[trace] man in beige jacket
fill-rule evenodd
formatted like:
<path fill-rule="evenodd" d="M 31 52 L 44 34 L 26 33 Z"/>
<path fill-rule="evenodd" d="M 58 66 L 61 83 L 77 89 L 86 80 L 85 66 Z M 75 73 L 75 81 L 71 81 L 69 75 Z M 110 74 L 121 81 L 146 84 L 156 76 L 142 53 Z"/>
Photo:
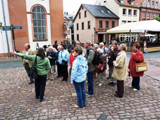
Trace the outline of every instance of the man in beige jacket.
<path fill-rule="evenodd" d="M 33 67 L 33 62 L 29 60 L 23 59 L 22 57 L 22 61 L 25 69 L 27 73 L 29 78 L 30 78 L 30 83 L 29 84 L 35 83 L 34 82 L 33 80 L 30 76 L 31 72 L 30 74 L 31 70 L 32 65 Z M 35 54 L 34 51 L 30 50 L 30 46 L 27 42 L 24 46 L 25 51 L 24 49 L 22 52 L 22 54 L 29 55 L 34 55 Z"/>

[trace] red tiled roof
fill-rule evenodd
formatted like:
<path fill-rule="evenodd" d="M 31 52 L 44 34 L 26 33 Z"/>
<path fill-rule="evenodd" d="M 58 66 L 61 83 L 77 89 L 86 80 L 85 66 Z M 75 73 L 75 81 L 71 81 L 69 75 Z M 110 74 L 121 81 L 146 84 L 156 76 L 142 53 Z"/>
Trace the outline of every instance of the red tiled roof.
<path fill-rule="evenodd" d="M 134 5 L 131 5 L 128 1 L 130 0 L 122 0 L 125 2 L 121 3 L 120 4 L 119 0 L 115 0 L 117 4 L 124 6 L 136 7 L 141 6 L 141 4 L 145 1 L 143 0 L 134 0 Z"/>

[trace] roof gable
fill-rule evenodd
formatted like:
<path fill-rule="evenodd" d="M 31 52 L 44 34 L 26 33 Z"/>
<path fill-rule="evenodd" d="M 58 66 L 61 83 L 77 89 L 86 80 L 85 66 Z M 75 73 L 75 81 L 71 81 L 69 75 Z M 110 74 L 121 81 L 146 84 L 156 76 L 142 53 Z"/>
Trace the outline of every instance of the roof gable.
<path fill-rule="evenodd" d="M 96 18 L 106 18 L 119 19 L 119 17 L 110 10 L 104 6 L 95 5 L 85 4 L 81 4 L 81 5 L 73 21 L 75 21 L 75 20 L 77 17 L 82 7 L 84 7 Z"/>
<path fill-rule="evenodd" d="M 145 1 L 143 0 L 132 0 L 134 1 L 134 5 L 131 5 L 129 2 L 129 0 L 123 0 L 123 4 L 122 2 L 121 4 L 119 0 L 115 0 L 117 4 L 124 6 L 137 7 L 141 6 L 141 4 Z"/>

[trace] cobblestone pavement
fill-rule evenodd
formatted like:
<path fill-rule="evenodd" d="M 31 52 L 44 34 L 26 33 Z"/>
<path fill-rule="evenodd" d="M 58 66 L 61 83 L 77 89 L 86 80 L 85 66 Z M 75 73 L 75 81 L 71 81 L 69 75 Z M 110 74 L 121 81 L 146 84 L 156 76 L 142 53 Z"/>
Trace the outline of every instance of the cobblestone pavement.
<path fill-rule="evenodd" d="M 110 120 L 110 119 L 115 120 L 156 120 L 160 120 L 160 82 L 153 78 L 145 75 L 145 76 L 141 78 L 141 90 L 135 93 L 131 88 L 127 87 L 131 84 L 131 78 L 127 78 L 125 82 L 125 93 L 123 98 L 117 98 L 113 95 L 116 90 L 116 86 L 114 87 L 108 86 L 109 81 L 105 80 L 103 86 L 99 87 L 96 84 L 97 79 L 94 79 L 94 83 L 95 93 L 93 97 L 87 97 L 87 104 L 85 108 L 73 108 L 73 106 L 76 102 L 76 96 L 74 88 L 69 82 L 62 82 L 61 79 L 54 79 L 54 81 L 47 81 L 46 90 L 45 92 L 46 100 L 41 103 L 35 99 L 34 85 L 28 85 L 29 80 L 25 71 L 23 67 L 2 69 L 0 71 L 0 120 L 20 120 L 24 119 L 29 120 L 39 120 L 43 119 L 48 120 L 52 119 L 53 120 L 74 120 L 78 119 L 87 120 L 89 119 L 94 120 L 98 119 L 103 120 L 103 119 Z M 87 83 L 86 88 L 87 90 Z"/>
<path fill-rule="evenodd" d="M 160 67 L 160 58 L 149 58 L 151 59 L 146 59 L 146 62 L 150 64 L 155 66 Z"/>

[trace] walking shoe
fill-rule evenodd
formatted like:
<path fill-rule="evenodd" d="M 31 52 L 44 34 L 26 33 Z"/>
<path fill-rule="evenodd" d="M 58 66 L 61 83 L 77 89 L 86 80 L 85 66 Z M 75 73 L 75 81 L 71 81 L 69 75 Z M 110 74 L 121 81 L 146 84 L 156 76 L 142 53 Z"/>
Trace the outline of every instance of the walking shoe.
<path fill-rule="evenodd" d="M 37 97 L 35 98 L 38 99 L 41 97 L 39 96 Z"/>
<path fill-rule="evenodd" d="M 109 83 L 108 84 L 108 85 L 112 85 L 114 83 L 111 82 Z"/>
<path fill-rule="evenodd" d="M 132 88 L 134 86 L 130 85 L 129 88 Z"/>
<path fill-rule="evenodd" d="M 45 100 L 45 97 L 42 98 L 44 99 L 40 99 L 40 103 L 41 102 Z"/>
<path fill-rule="evenodd" d="M 117 83 L 113 83 L 112 86 L 115 86 L 116 84 Z"/>
<path fill-rule="evenodd" d="M 62 81 L 65 81 L 65 79 L 62 79 Z"/>
<path fill-rule="evenodd" d="M 101 83 L 97 86 L 102 86 L 102 83 Z"/>
<path fill-rule="evenodd" d="M 114 96 L 117 97 L 122 98 L 124 96 L 118 96 L 115 92 Z"/>
<path fill-rule="evenodd" d="M 33 81 L 28 84 L 33 84 L 35 82 Z"/>
<path fill-rule="evenodd" d="M 133 91 L 138 91 L 138 89 L 134 88 Z"/>

